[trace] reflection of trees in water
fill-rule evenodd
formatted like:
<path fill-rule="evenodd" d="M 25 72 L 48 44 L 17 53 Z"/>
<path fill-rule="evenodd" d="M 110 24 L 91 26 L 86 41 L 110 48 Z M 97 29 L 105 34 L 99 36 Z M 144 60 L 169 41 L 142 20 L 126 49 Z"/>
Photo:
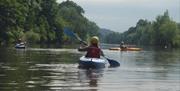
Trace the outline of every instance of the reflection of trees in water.
<path fill-rule="evenodd" d="M 177 48 L 177 50 L 167 49 L 163 49 L 165 50 L 157 50 L 153 52 L 152 59 L 152 67 L 156 68 L 156 73 L 157 71 L 160 75 L 160 77 L 168 77 L 168 73 L 169 74 L 173 72 L 177 72 L 175 71 L 179 72 L 178 69 L 175 68 L 179 65 L 177 64 L 180 64 L 180 53 Z"/>
<path fill-rule="evenodd" d="M 149 51 L 139 52 L 141 53 L 134 57 L 136 57 L 135 63 L 138 69 L 139 68 L 143 68 L 140 70 L 148 73 L 146 73 L 149 78 L 151 74 L 151 78 L 158 79 L 169 79 L 172 77 L 168 74 L 173 74 L 174 71 L 175 73 L 180 71 L 178 68 L 177 70 L 177 68 L 180 63 L 180 54 L 179 49 L 174 50 L 172 49 L 162 49 L 158 48 L 156 49 L 152 49 Z M 140 59 L 137 57 L 141 57 Z"/>
<path fill-rule="evenodd" d="M 23 91 L 27 90 L 26 85 L 26 83 L 25 83 L 27 79 L 30 79 L 30 72 L 28 71 L 27 70 L 29 66 L 26 59 L 26 50 L 22 49 L 13 49 L 3 48 L 5 49 L 0 49 L 0 51 L 4 51 L 0 53 L 0 59 L 3 59 L 0 62 L 0 64 L 3 64 L 1 65 L 0 66 L 0 76 L 1 74 L 0 79 L 1 82 L 0 87 L 0 91 L 3 90 L 9 89 L 9 91 L 11 90 L 12 91 L 12 90 Z"/>
<path fill-rule="evenodd" d="M 85 86 L 90 87 L 98 87 L 98 81 L 103 75 L 103 70 L 101 69 L 90 69 L 86 70 L 80 70 L 79 73 L 79 78 L 81 82 L 81 83 L 85 84 L 87 83 L 89 84 Z M 92 88 L 91 91 L 97 91 L 97 89 L 96 88 Z"/>
<path fill-rule="evenodd" d="M 167 50 L 158 50 L 153 52 L 153 60 L 152 61 L 154 62 L 154 66 L 158 66 L 171 67 L 167 65 L 174 64 L 175 64 L 179 62 L 180 58 L 180 49 L 179 51 L 177 50 L 171 50 L 165 49 Z"/>
<path fill-rule="evenodd" d="M 29 89 L 35 89 L 38 91 L 40 91 L 40 89 L 49 89 L 53 86 L 43 86 L 45 85 L 55 81 L 68 83 L 68 81 L 74 81 L 70 78 L 74 75 L 68 70 L 62 71 L 68 67 L 68 69 L 73 66 L 68 64 L 70 64 L 75 63 L 78 58 L 79 58 L 78 54 L 71 53 L 58 51 L 48 50 L 38 50 L 20 49 L 16 49 L 0 48 L 0 91 L 6 89 L 8 89 L 10 91 L 14 90 L 21 91 L 25 91 Z M 57 73 L 59 75 L 58 76 L 55 74 L 50 74 L 55 72 L 58 68 L 59 69 Z M 57 79 L 53 79 L 57 77 Z M 71 85 L 73 84 L 69 84 L 67 85 Z M 60 64 L 63 63 L 62 65 Z M 59 79 L 60 77 L 60 81 Z"/>

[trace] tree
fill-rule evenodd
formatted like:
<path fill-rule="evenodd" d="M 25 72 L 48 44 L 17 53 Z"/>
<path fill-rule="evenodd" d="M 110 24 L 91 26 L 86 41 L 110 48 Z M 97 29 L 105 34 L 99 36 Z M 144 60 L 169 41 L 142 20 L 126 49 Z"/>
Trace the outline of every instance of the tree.
<path fill-rule="evenodd" d="M 168 11 L 165 11 L 163 15 L 161 15 L 157 16 L 156 20 L 152 22 L 150 22 L 146 20 L 140 19 L 137 23 L 135 27 L 130 27 L 127 32 L 126 30 L 123 34 L 118 35 L 119 37 L 114 38 L 115 34 L 107 36 L 107 42 L 110 43 L 113 41 L 109 41 L 108 37 L 109 39 L 110 37 L 108 36 L 113 36 L 112 40 L 121 40 L 125 42 L 126 43 L 142 45 L 151 45 L 160 46 L 165 47 L 163 46 L 172 47 L 180 47 L 180 24 L 173 21 L 169 16 Z M 119 43 L 119 41 L 117 41 L 113 43 Z"/>
<path fill-rule="evenodd" d="M 83 40 L 87 39 L 87 36 L 98 35 L 99 28 L 95 23 L 90 21 L 82 15 L 85 13 L 83 9 L 78 5 L 75 3 L 71 1 L 67 0 L 68 1 L 65 1 L 60 4 L 59 5 L 59 13 L 62 18 L 65 22 L 63 25 L 64 27 L 68 27 L 69 28 L 74 32 L 78 34 Z"/>
<path fill-rule="evenodd" d="M 55 1 L 57 0 L 0 0 L 0 44 L 13 43 L 20 38 L 24 38 L 23 39 L 32 43 L 46 43 L 48 44 L 53 43 L 62 44 L 64 36 L 63 33 L 63 28 L 66 27 L 70 28 L 73 31 L 77 33 L 84 39 L 86 39 L 88 35 L 92 36 L 93 35 L 98 35 L 98 32 L 99 28 L 95 23 L 88 20 L 83 14 L 84 14 L 84 10 L 78 5 L 72 1 L 67 0 L 61 3 L 60 4 Z"/>

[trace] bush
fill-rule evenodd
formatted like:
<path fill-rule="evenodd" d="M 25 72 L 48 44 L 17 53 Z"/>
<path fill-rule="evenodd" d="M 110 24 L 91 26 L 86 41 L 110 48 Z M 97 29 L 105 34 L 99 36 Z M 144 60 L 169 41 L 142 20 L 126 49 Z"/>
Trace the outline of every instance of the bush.
<path fill-rule="evenodd" d="M 40 37 L 39 34 L 32 31 L 29 31 L 25 33 L 26 40 L 30 43 L 36 43 L 40 41 Z"/>

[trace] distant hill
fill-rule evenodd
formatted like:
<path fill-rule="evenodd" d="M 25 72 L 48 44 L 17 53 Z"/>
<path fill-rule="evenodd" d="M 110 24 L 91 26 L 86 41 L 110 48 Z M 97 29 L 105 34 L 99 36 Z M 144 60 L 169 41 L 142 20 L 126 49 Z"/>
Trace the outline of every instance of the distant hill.
<path fill-rule="evenodd" d="M 113 33 L 115 32 L 109 29 L 101 28 L 99 32 L 102 36 L 105 36 L 111 33 Z"/>
<path fill-rule="evenodd" d="M 101 28 L 99 32 L 100 36 L 101 43 L 102 42 L 106 41 L 105 40 L 105 37 L 109 34 L 113 33 L 115 32 L 109 29 Z"/>

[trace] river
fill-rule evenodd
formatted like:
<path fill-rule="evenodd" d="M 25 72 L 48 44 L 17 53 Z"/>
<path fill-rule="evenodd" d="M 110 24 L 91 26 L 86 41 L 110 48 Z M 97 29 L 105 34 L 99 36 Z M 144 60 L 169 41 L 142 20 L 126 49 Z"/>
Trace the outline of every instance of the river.
<path fill-rule="evenodd" d="M 150 48 L 146 48 L 142 51 L 112 51 L 104 48 L 104 52 L 106 56 L 119 62 L 120 62 L 121 66 L 116 68 L 111 68 L 107 67 L 103 69 L 95 70 L 96 69 L 88 70 L 78 69 L 78 60 L 80 56 L 84 55 L 84 53 L 80 53 L 75 49 L 55 49 L 31 48 L 23 49 L 5 48 L 0 48 L 0 91 L 180 91 L 180 49 L 166 49 Z"/>

